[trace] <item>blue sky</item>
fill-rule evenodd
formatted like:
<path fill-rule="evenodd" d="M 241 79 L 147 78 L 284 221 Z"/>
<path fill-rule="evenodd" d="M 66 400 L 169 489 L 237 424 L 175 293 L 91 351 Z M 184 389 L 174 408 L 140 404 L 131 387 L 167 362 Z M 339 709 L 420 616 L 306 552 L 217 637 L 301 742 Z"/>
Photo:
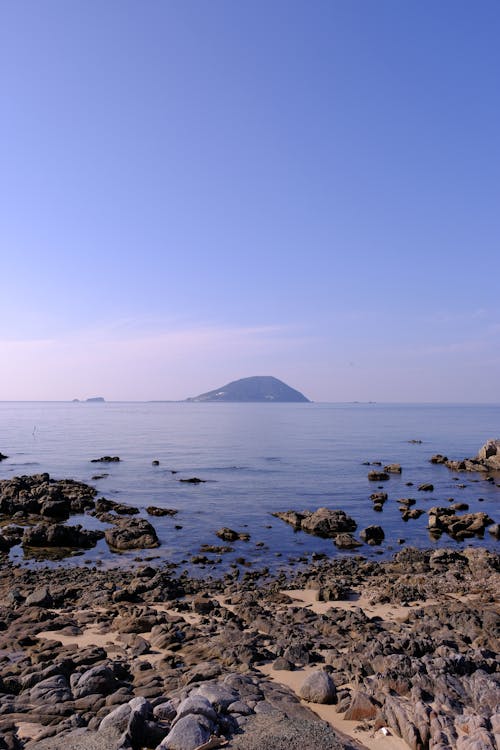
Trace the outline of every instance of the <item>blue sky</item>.
<path fill-rule="evenodd" d="M 62 399 L 100 394 L 111 399 L 183 398 L 247 375 L 275 374 L 316 401 L 494 401 L 500 373 L 500 96 L 500 6 L 497 1 L 318 0 L 314 2 L 153 1 L 7 0 L 0 5 L 0 315 L 0 399 Z"/>

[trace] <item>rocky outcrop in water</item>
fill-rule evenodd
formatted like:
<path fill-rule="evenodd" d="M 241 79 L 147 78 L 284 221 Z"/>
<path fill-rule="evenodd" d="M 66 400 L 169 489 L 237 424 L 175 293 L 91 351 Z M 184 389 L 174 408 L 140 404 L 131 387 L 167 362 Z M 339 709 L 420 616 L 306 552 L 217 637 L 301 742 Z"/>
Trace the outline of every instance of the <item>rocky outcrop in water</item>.
<path fill-rule="evenodd" d="M 0 521 L 10 521 L 15 523 L 3 523 L 0 534 L 0 553 L 8 552 L 11 547 L 21 543 L 26 554 L 43 557 L 45 549 L 48 557 L 53 557 L 55 550 L 60 558 L 72 550 L 94 547 L 104 536 L 112 551 L 158 547 L 159 542 L 155 529 L 146 519 L 139 518 L 131 519 L 122 517 L 139 515 L 139 508 L 104 498 L 95 499 L 97 491 L 88 485 L 71 479 L 54 480 L 46 473 L 28 476 L 22 476 L 0 481 Z M 85 513 L 112 525 L 107 531 L 84 529 L 80 523 L 76 526 L 64 523 L 73 515 Z M 166 514 L 171 515 L 175 512 L 168 510 Z"/>
<path fill-rule="evenodd" d="M 107 529 L 104 533 L 106 541 L 111 549 L 120 551 L 125 550 L 154 548 L 159 546 L 159 541 L 155 529 L 146 519 L 135 518 L 133 519 L 118 519 L 114 521 L 114 526 Z"/>
<path fill-rule="evenodd" d="M 337 534 L 345 532 L 353 532 L 357 527 L 356 522 L 342 510 L 331 510 L 327 508 L 320 508 L 315 511 L 307 511 L 299 512 L 292 510 L 284 512 L 273 513 L 272 515 L 290 524 L 298 530 L 302 530 L 314 535 L 327 538 L 334 538 Z"/>
<path fill-rule="evenodd" d="M 436 454 L 430 459 L 431 463 L 438 464 L 444 464 L 450 469 L 456 471 L 495 472 L 500 470 L 500 439 L 490 439 L 481 447 L 477 455 L 472 458 L 465 458 L 461 460 L 450 460 L 447 456 L 440 454 Z"/>

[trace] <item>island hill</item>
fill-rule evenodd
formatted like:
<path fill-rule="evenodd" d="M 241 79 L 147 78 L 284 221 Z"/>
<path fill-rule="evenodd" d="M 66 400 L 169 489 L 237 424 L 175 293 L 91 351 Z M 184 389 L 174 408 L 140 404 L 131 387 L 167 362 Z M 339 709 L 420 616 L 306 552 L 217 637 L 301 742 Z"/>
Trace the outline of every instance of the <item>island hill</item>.
<path fill-rule="evenodd" d="M 310 401 L 303 394 L 273 376 L 253 376 L 233 381 L 215 390 L 186 399 L 189 402 L 272 402 L 276 403 L 295 402 L 306 403 Z"/>

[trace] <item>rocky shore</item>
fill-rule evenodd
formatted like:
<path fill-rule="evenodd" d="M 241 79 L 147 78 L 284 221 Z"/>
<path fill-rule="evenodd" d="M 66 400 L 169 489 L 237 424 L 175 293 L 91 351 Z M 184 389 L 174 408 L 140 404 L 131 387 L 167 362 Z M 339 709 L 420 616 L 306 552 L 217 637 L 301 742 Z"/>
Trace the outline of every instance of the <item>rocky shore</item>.
<path fill-rule="evenodd" d="M 141 509 L 100 496 L 92 486 L 70 479 L 56 480 L 45 473 L 0 480 L 0 750 L 208 750 L 219 747 L 240 750 L 323 750 L 335 748 L 368 748 L 372 750 L 477 750 L 500 749 L 500 554 L 465 544 L 470 537 L 499 539 L 499 524 L 485 512 L 469 512 L 469 504 L 449 498 L 447 506 L 416 507 L 417 498 L 405 497 L 395 500 L 404 521 L 426 514 L 430 539 L 450 536 L 456 547 L 425 550 L 404 547 L 389 560 L 362 556 L 363 549 L 384 544 L 384 528 L 373 524 L 358 530 L 358 523 L 343 510 L 326 508 L 281 511 L 272 514 L 301 533 L 332 540 L 332 550 L 349 550 L 348 556 L 315 555 L 302 558 L 302 565 L 277 574 L 250 566 L 243 557 L 202 579 L 152 556 L 123 568 L 88 563 L 81 566 L 48 566 L 42 560 L 75 555 L 102 542 L 115 556 L 125 550 L 154 550 L 162 543 L 148 517 L 177 517 L 177 509 L 148 505 Z M 494 486 L 499 486 L 500 441 L 488 441 L 475 458 L 456 462 L 438 454 L 430 460 L 456 471 L 477 471 Z M 234 551 L 232 544 L 249 543 L 250 534 L 223 526 L 191 559 L 191 565 L 203 567 Z M 386 482 L 404 472 L 400 464 L 372 462 L 367 481 Z M 367 499 L 380 514 L 391 499 L 381 484 Z M 35 565 L 16 564 L 9 552 L 18 545 Z M 433 484 L 425 482 L 416 486 L 418 497 L 432 497 Z M 118 456 L 102 456 L 97 462 L 119 462 Z M 178 480 L 195 485 L 205 480 L 194 477 Z"/>
<path fill-rule="evenodd" d="M 64 567 L 30 569 L 12 564 L 4 555 L 0 571 L 0 748 L 35 750 L 138 750 L 145 747 L 167 750 L 226 747 L 241 750 L 355 748 L 418 748 L 475 750 L 500 747 L 499 601 L 500 589 L 500 555 L 466 547 L 460 551 L 403 549 L 390 560 L 377 562 L 359 557 L 321 560 L 288 577 L 248 571 L 239 581 L 231 573 L 220 579 L 196 580 L 167 566 L 143 565 L 132 570 Z"/>

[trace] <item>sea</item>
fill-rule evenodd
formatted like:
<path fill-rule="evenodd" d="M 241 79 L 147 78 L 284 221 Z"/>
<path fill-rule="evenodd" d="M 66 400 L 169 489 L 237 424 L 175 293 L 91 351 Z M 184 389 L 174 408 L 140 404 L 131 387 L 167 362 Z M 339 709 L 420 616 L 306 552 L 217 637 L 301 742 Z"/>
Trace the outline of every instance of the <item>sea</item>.
<path fill-rule="evenodd" d="M 445 535 L 438 540 L 429 537 L 426 513 L 416 520 L 402 521 L 397 499 L 411 496 L 424 511 L 435 505 L 447 506 L 451 500 L 468 504 L 470 512 L 484 511 L 500 523 L 500 483 L 488 483 L 481 474 L 452 472 L 442 465 L 433 465 L 428 461 L 435 452 L 456 459 L 474 456 L 487 439 L 500 437 L 500 405 L 342 403 L 266 404 L 253 403 L 103 402 L 0 402 L 0 451 L 9 457 L 0 463 L 0 479 L 47 471 L 53 479 L 72 478 L 91 484 L 104 497 L 138 507 L 145 518 L 147 505 L 177 509 L 176 516 L 150 518 L 162 543 L 158 549 L 112 554 L 103 539 L 95 548 L 43 564 L 57 565 L 86 564 L 121 566 L 152 560 L 176 563 L 188 572 L 203 575 L 226 571 L 237 564 L 253 570 L 268 567 L 271 571 L 297 565 L 317 554 L 332 556 L 362 554 L 371 558 L 390 556 L 404 544 L 422 548 L 463 547 Z M 343 510 L 355 519 L 359 529 L 375 524 L 383 527 L 386 539 L 378 548 L 365 545 L 354 552 L 337 550 L 332 541 L 298 532 L 271 514 L 288 510 L 314 510 L 320 507 Z M 251 534 L 249 540 L 232 543 L 233 551 L 220 556 L 207 554 L 208 563 L 192 564 L 202 544 L 222 544 L 215 532 L 223 526 Z M 401 463 L 402 473 L 382 483 L 369 482 L 366 462 Z M 389 497 L 381 513 L 374 511 L 369 495 L 381 486 Z M 86 515 L 72 517 L 68 523 L 80 523 L 87 528 L 105 528 L 104 524 Z M 482 539 L 467 540 L 466 544 L 498 549 L 498 542 L 487 531 Z M 11 559 L 23 565 L 39 564 L 36 559 L 25 557 L 20 546 L 12 549 Z M 120 456 L 120 462 L 108 464 L 90 462 L 104 455 Z M 420 492 L 417 487 L 426 481 L 434 484 L 434 492 Z M 179 481 L 193 477 L 205 480 L 197 485 Z"/>

